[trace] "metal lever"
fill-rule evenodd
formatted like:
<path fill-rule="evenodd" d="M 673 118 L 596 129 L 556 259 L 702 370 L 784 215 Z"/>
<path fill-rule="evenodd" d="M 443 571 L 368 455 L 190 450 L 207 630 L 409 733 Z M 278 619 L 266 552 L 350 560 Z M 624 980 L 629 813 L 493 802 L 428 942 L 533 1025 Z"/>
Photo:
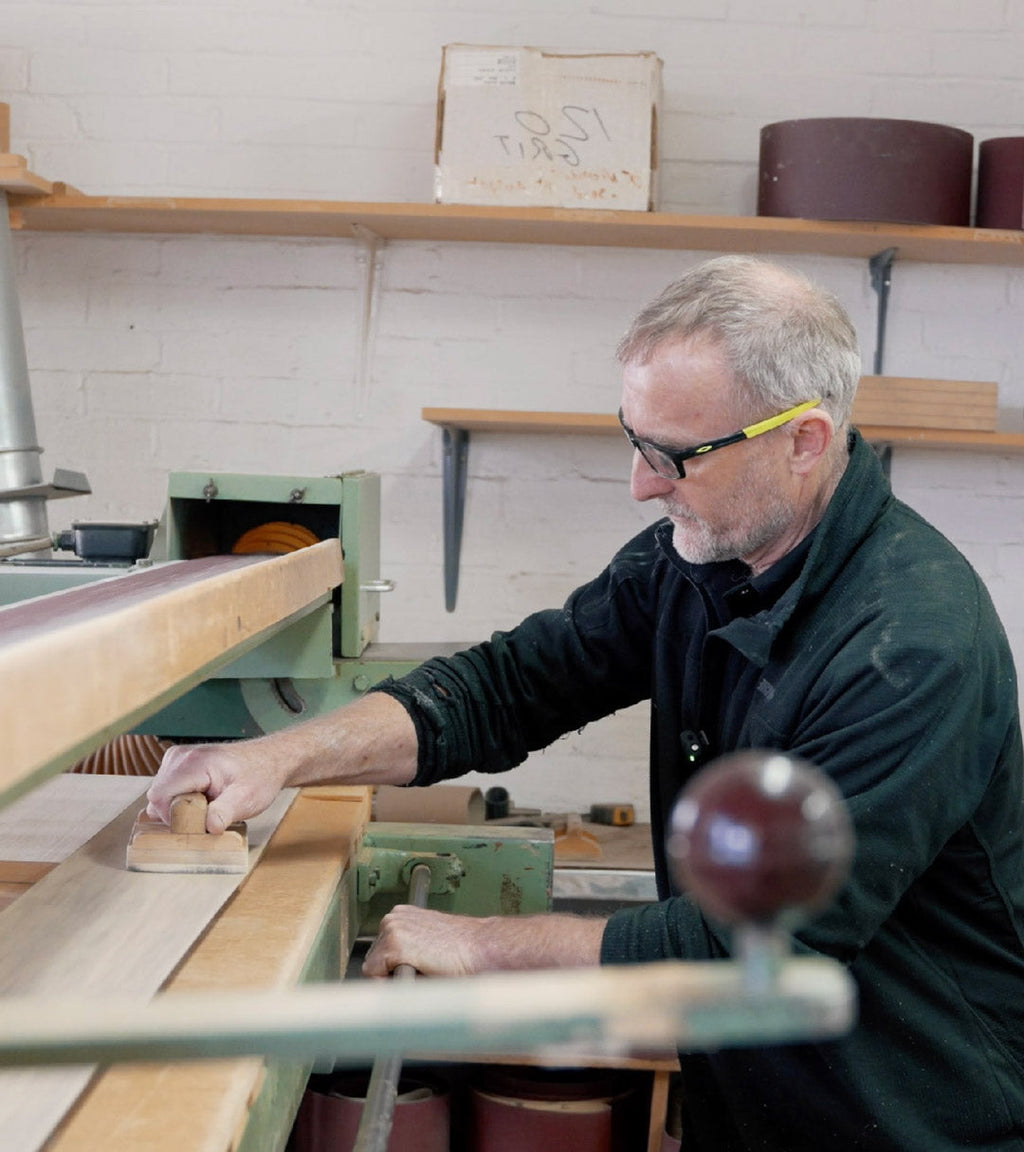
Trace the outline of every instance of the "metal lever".
<path fill-rule="evenodd" d="M 367 1093 L 352 1152 L 386 1152 L 390 1136 L 402 1063 L 402 1055 L 381 1056 L 374 1062 L 368 1084 Z M 431 883 L 431 870 L 426 864 L 417 864 L 411 871 L 408 902 L 416 907 L 425 908 Z M 416 976 L 416 969 L 410 964 L 398 964 L 392 973 L 393 979 L 410 980 Z"/>

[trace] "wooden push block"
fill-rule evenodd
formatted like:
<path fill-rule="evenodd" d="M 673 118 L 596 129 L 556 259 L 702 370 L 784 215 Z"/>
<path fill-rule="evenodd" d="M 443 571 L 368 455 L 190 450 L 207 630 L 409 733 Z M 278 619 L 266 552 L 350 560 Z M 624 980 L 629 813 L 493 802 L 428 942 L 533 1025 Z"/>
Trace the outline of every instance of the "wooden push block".
<path fill-rule="evenodd" d="M 556 860 L 585 858 L 600 859 L 604 853 L 597 837 L 583 828 L 581 817 L 577 814 L 568 814 L 564 827 L 556 827 L 554 838 L 554 856 Z"/>
<path fill-rule="evenodd" d="M 248 869 L 248 849 L 246 825 L 242 823 L 233 825 L 221 834 L 211 834 L 206 831 L 207 798 L 202 793 L 190 793 L 175 798 L 171 805 L 170 825 L 149 817 L 144 809 L 136 819 L 126 850 L 126 868 L 133 871 L 187 873 L 245 873 Z"/>

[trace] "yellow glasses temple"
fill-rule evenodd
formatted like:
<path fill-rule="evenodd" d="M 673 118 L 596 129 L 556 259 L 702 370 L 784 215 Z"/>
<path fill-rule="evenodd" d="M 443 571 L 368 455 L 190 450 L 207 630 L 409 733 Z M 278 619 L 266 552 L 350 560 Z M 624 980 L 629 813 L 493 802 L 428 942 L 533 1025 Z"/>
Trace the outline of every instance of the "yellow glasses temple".
<path fill-rule="evenodd" d="M 782 413 L 758 422 L 742 429 L 743 435 L 748 439 L 766 432 L 787 422 L 804 412 L 820 404 L 822 398 L 820 397 L 802 403 Z"/>

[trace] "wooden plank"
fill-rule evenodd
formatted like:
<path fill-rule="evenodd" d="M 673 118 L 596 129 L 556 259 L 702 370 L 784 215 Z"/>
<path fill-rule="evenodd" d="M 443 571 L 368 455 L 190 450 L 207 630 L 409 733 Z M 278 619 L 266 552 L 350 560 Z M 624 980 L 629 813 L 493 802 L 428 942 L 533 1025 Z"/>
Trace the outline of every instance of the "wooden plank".
<path fill-rule="evenodd" d="M 157 991 L 208 924 L 245 878 L 235 875 L 178 875 L 134 873 L 124 869 L 125 843 L 142 800 L 135 800 L 113 821 L 0 914 L 0 993 L 7 997 L 29 995 L 48 997 L 62 994 L 150 996 Z M 0 1124 L 5 1152 L 36 1152 L 92 1077 L 92 1067 L 32 1069 L 0 1072 Z M 269 811 L 249 824 L 252 861 L 257 860 L 272 831 L 296 795 L 293 790 L 281 795 Z"/>
<path fill-rule="evenodd" d="M 23 895 L 59 863 L 83 845 L 116 816 L 148 786 L 148 780 L 138 778 L 90 777 L 61 774 L 0 811 L 0 912 Z"/>
<path fill-rule="evenodd" d="M 888 248 L 896 248 L 899 260 L 1014 265 L 1024 264 L 1024 234 L 1018 231 L 923 225 L 818 221 L 760 217 L 737 217 L 607 210 L 268 199 L 88 196 L 58 191 L 46 198 L 20 202 L 11 219 L 14 227 L 35 230 L 249 235 L 354 238 L 362 228 L 385 239 L 626 247 L 695 251 L 812 254 L 866 258 Z"/>
<path fill-rule="evenodd" d="M 50 862 L 42 861 L 0 861 L 0 882 L 7 884 L 14 884 L 30 886 L 48 874 L 56 865 Z"/>
<path fill-rule="evenodd" d="M 422 419 L 440 426 L 475 431 L 514 432 L 593 433 L 603 434 L 614 432 L 622 437 L 622 430 L 615 415 L 607 413 L 587 413 L 458 408 L 422 408 L 421 413 Z"/>
<path fill-rule="evenodd" d="M 90 776 L 61 773 L 0 811 L 0 857 L 5 863 L 0 865 L 7 877 L 17 862 L 35 862 L 60 863 L 89 841 L 147 789 L 152 780 L 142 777 Z"/>
<path fill-rule="evenodd" d="M 858 424 L 886 424 L 910 427 L 962 430 L 996 431 L 998 386 L 993 382 L 942 380 L 898 377 L 864 376 L 860 382 L 853 408 L 853 421 Z"/>
<path fill-rule="evenodd" d="M 166 564 L 0 609 L 0 729 L 5 735 L 5 752 L 0 768 L 0 789 L 10 798 L 88 753 L 100 743 L 159 709 L 223 665 L 319 604 L 326 603 L 342 576 L 340 545 L 336 539 L 276 557 L 224 556 Z"/>
<path fill-rule="evenodd" d="M 5 148 L 0 154 L 0 191 L 23 196 L 38 197 L 50 195 L 53 191 L 53 183 L 29 171 L 25 157 L 7 152 Z"/>
<path fill-rule="evenodd" d="M 370 815 L 370 790 L 366 788 L 305 788 L 283 820 L 256 869 L 167 985 L 170 991 L 241 989 L 279 990 L 297 984 L 317 942 L 320 926 L 338 906 L 338 887 Z M 233 1152 L 243 1138 L 253 1100 L 281 1069 L 256 1058 L 169 1065 L 121 1065 L 103 1073 L 47 1146 L 47 1152 L 136 1152 Z M 339 976 L 339 959 L 348 955 L 349 941 L 338 941 L 333 976 Z M 287 1133 L 292 1117 L 280 1114 L 275 1120 Z M 311 973 L 321 979 L 330 973 Z"/>

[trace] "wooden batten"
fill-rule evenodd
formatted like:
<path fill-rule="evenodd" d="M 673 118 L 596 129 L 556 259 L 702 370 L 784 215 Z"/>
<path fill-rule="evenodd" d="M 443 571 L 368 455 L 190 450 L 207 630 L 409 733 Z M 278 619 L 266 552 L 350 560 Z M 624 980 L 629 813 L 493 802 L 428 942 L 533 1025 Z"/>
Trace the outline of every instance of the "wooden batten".
<path fill-rule="evenodd" d="M 998 388 L 994 382 L 963 381 L 865 375 L 861 380 L 853 410 L 854 422 L 861 425 L 880 425 L 957 430 L 995 431 L 997 418 Z"/>
<path fill-rule="evenodd" d="M 4 731 L 5 751 L 0 767 L 0 792 L 11 798 L 171 701 L 235 657 L 327 600 L 342 578 L 340 543 L 334 538 L 280 557 L 223 556 L 166 564 L 0 609 L 0 730 Z"/>

